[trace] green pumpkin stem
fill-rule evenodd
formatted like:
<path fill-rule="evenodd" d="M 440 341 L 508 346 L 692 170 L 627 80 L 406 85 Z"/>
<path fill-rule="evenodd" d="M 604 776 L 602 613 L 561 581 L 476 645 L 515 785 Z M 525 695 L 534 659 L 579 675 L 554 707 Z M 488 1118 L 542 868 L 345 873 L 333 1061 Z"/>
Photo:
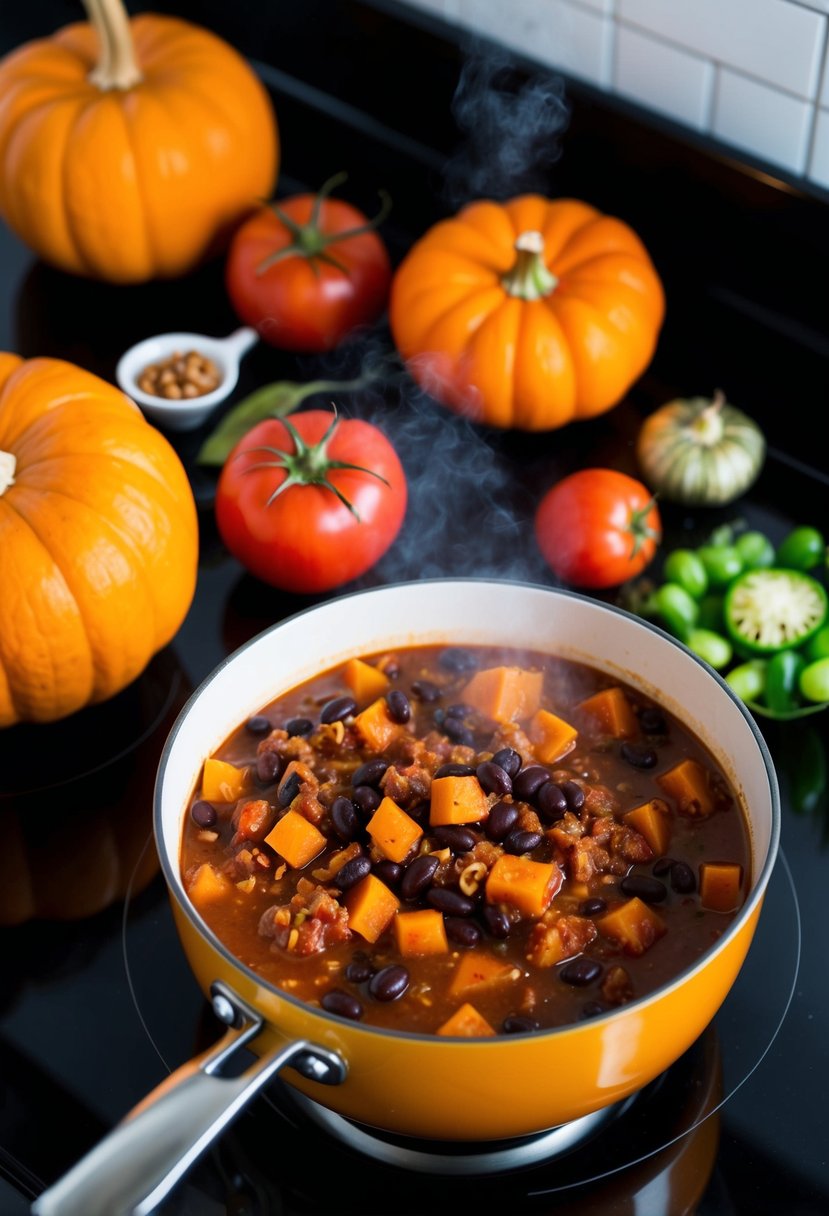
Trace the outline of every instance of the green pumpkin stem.
<path fill-rule="evenodd" d="M 331 482 L 328 475 L 333 470 L 353 470 L 375 477 L 386 485 L 390 484 L 381 475 L 368 468 L 347 462 L 331 459 L 327 453 L 327 448 L 340 421 L 336 407 L 332 402 L 333 417 L 331 423 L 322 437 L 316 444 L 307 444 L 289 418 L 283 418 L 282 422 L 295 446 L 293 453 L 265 445 L 244 449 L 238 453 L 237 458 L 245 453 L 260 451 L 273 456 L 274 460 L 262 461 L 247 466 L 246 472 L 268 468 L 283 469 L 288 475 L 269 496 L 266 506 L 270 506 L 281 493 L 293 486 L 315 485 L 329 489 L 360 523 L 359 513 L 338 487 Z"/>
<path fill-rule="evenodd" d="M 121 0 L 82 0 L 90 23 L 99 37 L 99 60 L 89 75 L 90 82 L 103 91 L 117 90 L 127 90 L 141 82 L 143 76 L 137 62 L 128 15 Z"/>
<path fill-rule="evenodd" d="M 531 301 L 547 297 L 553 292 L 558 284 L 558 279 L 548 268 L 543 260 L 544 244 L 542 233 L 535 231 L 525 231 L 515 240 L 516 260 L 512 268 L 500 278 L 502 285 L 508 294 L 526 301 Z"/>
<path fill-rule="evenodd" d="M 323 202 L 337 186 L 347 180 L 347 174 L 341 171 L 327 180 L 316 194 L 309 221 L 302 226 L 287 215 L 275 201 L 267 204 L 288 230 L 293 239 L 290 243 L 264 258 L 256 267 L 256 275 L 260 276 L 273 265 L 289 257 L 303 257 L 309 262 L 315 274 L 319 274 L 318 262 L 324 262 L 333 266 L 345 275 L 349 274 L 348 268 L 328 251 L 329 245 L 347 240 L 374 230 L 384 221 L 391 209 L 391 199 L 385 190 L 379 190 L 380 206 L 376 214 L 363 225 L 333 233 L 323 233 L 319 226 L 320 215 Z"/>

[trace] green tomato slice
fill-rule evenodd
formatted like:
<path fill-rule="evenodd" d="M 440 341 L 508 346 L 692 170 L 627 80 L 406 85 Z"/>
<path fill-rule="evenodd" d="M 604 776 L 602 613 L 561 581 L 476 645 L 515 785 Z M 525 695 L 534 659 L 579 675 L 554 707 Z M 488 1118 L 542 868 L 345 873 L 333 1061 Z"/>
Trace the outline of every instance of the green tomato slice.
<path fill-rule="evenodd" d="M 725 626 L 736 644 L 746 653 L 771 654 L 783 649 L 800 646 L 822 627 L 829 613 L 829 601 L 822 585 L 808 574 L 788 569 L 762 568 L 749 571 L 736 578 L 727 589 L 724 604 Z"/>

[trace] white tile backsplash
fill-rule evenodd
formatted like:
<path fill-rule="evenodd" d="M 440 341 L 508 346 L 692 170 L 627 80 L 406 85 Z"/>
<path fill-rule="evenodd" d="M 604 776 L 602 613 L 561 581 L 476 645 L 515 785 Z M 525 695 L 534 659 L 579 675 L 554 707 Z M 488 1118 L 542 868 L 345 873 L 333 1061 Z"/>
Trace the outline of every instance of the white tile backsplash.
<path fill-rule="evenodd" d="M 712 120 L 712 133 L 722 141 L 749 152 L 759 159 L 781 166 L 796 175 L 805 172 L 807 149 L 814 109 L 806 102 L 725 68 L 719 68 Z"/>
<path fill-rule="evenodd" d="M 829 188 L 827 129 L 829 109 L 829 0 L 409 0 L 410 4 L 502 42 L 524 56 L 605 89 L 710 137 L 790 176 L 802 176 L 822 188 Z"/>
<path fill-rule="evenodd" d="M 813 181 L 824 188 L 829 189 L 829 110 L 820 109 L 817 113 L 815 127 L 809 174 Z"/>
<path fill-rule="evenodd" d="M 700 130 L 705 129 L 709 116 L 715 68 L 709 60 L 679 49 L 675 45 L 651 38 L 629 27 L 620 26 L 616 36 L 614 71 L 614 83 L 617 93 Z"/>

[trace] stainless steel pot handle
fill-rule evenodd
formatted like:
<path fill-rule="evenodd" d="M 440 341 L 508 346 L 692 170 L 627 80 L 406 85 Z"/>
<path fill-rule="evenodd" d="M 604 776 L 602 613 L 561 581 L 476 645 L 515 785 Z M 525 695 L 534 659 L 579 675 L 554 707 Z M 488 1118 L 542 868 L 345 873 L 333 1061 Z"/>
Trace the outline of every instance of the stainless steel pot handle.
<path fill-rule="evenodd" d="M 206 1149 L 255 1096 L 283 1067 L 290 1066 L 307 1078 L 329 1085 L 340 1084 L 346 1076 L 346 1064 L 337 1053 L 302 1039 L 277 1048 L 258 1058 L 239 1076 L 222 1076 L 222 1069 L 261 1031 L 265 1019 L 227 986 L 218 981 L 210 988 L 214 1013 L 229 1026 L 218 1045 L 180 1067 L 135 1107 L 106 1138 L 33 1203 L 32 1216 L 149 1216 Z"/>

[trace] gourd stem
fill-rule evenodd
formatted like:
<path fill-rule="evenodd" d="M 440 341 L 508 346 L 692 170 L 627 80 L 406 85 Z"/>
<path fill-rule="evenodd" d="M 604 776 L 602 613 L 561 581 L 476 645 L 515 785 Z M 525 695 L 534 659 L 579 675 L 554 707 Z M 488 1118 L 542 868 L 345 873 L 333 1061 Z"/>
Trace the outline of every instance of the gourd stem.
<path fill-rule="evenodd" d="M 14 454 L 6 451 L 0 450 L 0 496 L 13 484 L 15 480 L 14 476 L 16 467 L 16 458 Z"/>
<path fill-rule="evenodd" d="M 98 62 L 89 75 L 90 82 L 100 89 L 106 91 L 114 89 L 127 90 L 142 81 L 142 74 L 137 64 L 129 19 L 121 0 L 82 0 L 88 17 L 99 38 L 100 49 Z"/>
<path fill-rule="evenodd" d="M 543 262 L 544 244 L 542 233 L 535 231 L 527 231 L 519 235 L 514 246 L 517 256 L 514 265 L 501 279 L 504 289 L 511 295 L 527 301 L 543 298 L 551 294 L 558 284 L 558 279 Z"/>

